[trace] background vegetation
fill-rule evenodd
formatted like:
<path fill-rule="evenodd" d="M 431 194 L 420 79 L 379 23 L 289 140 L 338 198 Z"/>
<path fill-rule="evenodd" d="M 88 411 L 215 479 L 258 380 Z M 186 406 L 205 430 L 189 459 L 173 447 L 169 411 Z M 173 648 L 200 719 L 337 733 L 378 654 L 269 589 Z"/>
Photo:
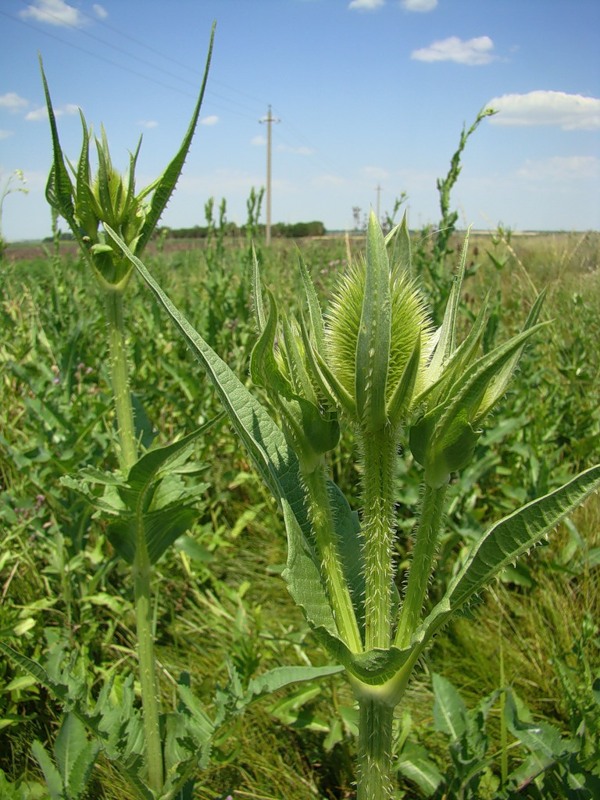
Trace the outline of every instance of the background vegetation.
<path fill-rule="evenodd" d="M 89 276 L 74 253 L 64 253 L 57 238 L 42 257 L 20 259 L 9 249 L 2 264 L 0 295 L 2 390 L 0 409 L 0 519 L 3 545 L 0 554 L 0 630 L 18 651 L 40 660 L 66 649 L 90 677 L 90 694 L 111 674 L 118 692 L 126 673 L 135 671 L 133 606 L 125 576 L 92 509 L 62 480 L 84 466 L 114 469 L 114 424 L 101 305 L 91 293 Z M 595 496 L 532 558 L 507 571 L 494 590 L 437 639 L 397 720 L 398 796 L 494 797 L 498 776 L 515 773 L 514 797 L 593 797 L 598 777 L 600 718 L 600 502 Z M 543 314 L 554 323 L 527 351 L 499 416 L 488 425 L 473 463 L 455 483 L 442 556 L 459 553 L 490 521 L 559 484 L 600 456 L 600 236 L 595 233 L 515 236 L 500 228 L 494 235 L 472 237 L 463 313 L 469 323 L 486 293 L 491 292 L 493 313 L 485 349 L 518 330 L 538 290 L 549 290 Z M 156 636 L 165 699 L 182 671 L 188 671 L 194 692 L 208 707 L 234 668 L 245 680 L 279 664 L 324 664 L 324 657 L 288 596 L 279 574 L 286 558 L 283 524 L 227 425 L 219 421 L 197 444 L 196 460 L 207 467 L 196 479 L 207 483 L 191 535 L 159 562 Z M 255 705 L 225 730 L 213 751 L 198 798 L 351 798 L 356 714 L 349 691 L 335 675 Z M 244 380 L 254 336 L 249 304 L 250 240 L 227 229 L 224 205 L 216 221 L 210 205 L 203 248 L 174 248 L 159 235 L 144 260 L 173 300 Z M 204 377 L 147 292 L 138 282 L 127 305 L 138 432 L 144 444 L 166 443 L 217 415 L 218 405 Z M 56 701 L 3 657 L 0 661 L 0 797 L 48 797 L 30 742 L 38 739 L 51 749 L 62 715 Z M 448 291 L 458 241 L 445 239 L 442 260 L 432 230 L 412 237 L 421 280 L 436 307 Z M 299 243 L 304 257 L 324 300 L 351 247 L 362 248 L 362 241 L 334 237 Z M 259 253 L 265 284 L 275 287 L 280 302 L 294 306 L 298 293 L 295 246 L 282 238 Z M 408 455 L 398 477 L 398 520 L 408 536 L 420 477 Z M 101 800 L 134 797 L 101 757 L 94 770 L 87 796 Z M 344 455 L 354 443 L 343 440 L 334 467 L 336 481 L 350 497 L 356 480 Z M 444 702 L 464 724 L 450 731 L 440 720 Z M 432 603 L 442 595 L 444 574 L 429 590 Z M 456 691 L 434 677 L 442 672 Z M 399 564 L 408 556 L 404 545 L 397 555 Z"/>

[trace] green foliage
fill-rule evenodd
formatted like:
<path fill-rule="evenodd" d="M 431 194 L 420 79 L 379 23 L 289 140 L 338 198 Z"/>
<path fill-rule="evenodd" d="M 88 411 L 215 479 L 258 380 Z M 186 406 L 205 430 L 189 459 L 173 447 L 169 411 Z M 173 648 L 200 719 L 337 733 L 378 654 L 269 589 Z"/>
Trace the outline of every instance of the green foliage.
<path fill-rule="evenodd" d="M 482 800 L 489 798 L 508 800 L 519 797 L 536 798 L 556 797 L 575 798 L 594 798 L 600 786 L 600 777 L 597 773 L 597 762 L 593 762 L 591 769 L 585 767 L 585 734 L 583 729 L 574 730 L 572 736 L 563 736 L 556 727 L 546 722 L 533 719 L 530 711 L 511 688 L 500 688 L 484 698 L 470 710 L 453 684 L 441 676 L 433 673 L 432 680 L 435 701 L 433 711 L 435 730 L 446 738 L 451 763 L 447 771 L 441 771 L 431 753 L 424 747 L 404 738 L 398 761 L 398 770 L 417 786 L 422 797 Z M 499 700 L 503 711 L 502 723 L 513 738 L 511 745 L 504 743 L 500 756 L 510 756 L 513 766 L 509 773 L 501 777 L 494 769 L 499 754 L 490 753 L 488 721 Z"/>
<path fill-rule="evenodd" d="M 386 388 L 390 357 L 391 316 L 394 306 L 390 299 L 390 270 L 384 237 L 371 222 L 367 243 L 366 276 L 357 297 L 362 306 L 360 328 L 356 330 L 355 395 L 338 379 L 326 354 L 317 350 L 326 332 L 319 324 L 313 337 L 298 326 L 295 340 L 284 326 L 283 345 L 275 352 L 276 307 L 272 299 L 268 318 L 257 293 L 256 314 L 262 333 L 254 353 L 253 375 L 277 395 L 284 422 L 283 433 L 253 396 L 171 302 L 140 261 L 108 226 L 108 233 L 146 281 L 204 367 L 230 419 L 264 481 L 281 506 L 288 535 L 287 578 L 290 592 L 332 657 L 347 669 L 359 698 L 361 714 L 359 797 L 388 797 L 389 747 L 385 742 L 384 726 L 392 727 L 389 711 L 400 700 L 412 669 L 431 637 L 499 572 L 535 544 L 600 485 L 600 467 L 591 468 L 562 487 L 514 512 L 483 535 L 449 586 L 444 597 L 419 627 L 420 609 L 438 535 L 443 496 L 435 497 L 453 472 L 465 466 L 468 460 L 447 460 L 458 440 L 451 427 L 455 421 L 476 440 L 475 424 L 486 415 L 504 391 L 526 339 L 532 334 L 541 303 L 534 304 L 523 333 L 468 367 L 475 357 L 476 333 L 456 346 L 457 304 L 464 271 L 464 257 L 423 381 L 422 397 L 430 401 L 435 413 L 428 440 L 419 445 L 426 489 L 435 493 L 424 497 L 417 546 L 424 547 L 425 559 L 415 555 L 394 646 L 389 646 L 391 636 L 389 602 L 390 548 L 385 527 L 389 523 L 376 507 L 390 501 L 388 483 L 378 482 L 390 465 L 369 463 L 370 437 L 376 437 L 379 460 L 388 440 L 377 436 L 379 431 L 395 429 L 386 416 Z M 366 508 L 362 521 L 367 552 L 363 568 L 366 590 L 364 641 L 356 626 L 360 613 L 352 598 L 358 595 L 354 577 L 344 573 L 340 542 L 360 538 L 360 531 L 340 525 L 340 518 L 352 518 L 340 509 L 337 490 L 324 492 L 314 477 L 320 469 L 303 404 L 314 402 L 314 385 L 352 416 L 363 439 Z M 290 406 L 292 384 L 304 402 Z M 277 361 L 287 360 L 288 380 Z M 359 273 L 355 270 L 344 280 L 357 282 Z M 314 310 L 313 295 L 308 291 L 307 307 Z M 369 489 L 368 477 L 373 476 L 375 490 Z M 369 548 L 378 556 L 369 563 Z M 437 510 L 429 521 L 429 506 Z M 388 443 L 396 448 L 395 434 Z M 373 507 L 373 522 L 366 516 Z M 410 252 L 403 246 L 396 252 Z"/>
<path fill-rule="evenodd" d="M 4 179 L 0 185 L 0 263 L 4 257 L 5 251 L 7 246 L 2 233 L 2 221 L 5 199 L 11 194 L 17 192 L 27 194 L 28 190 L 25 185 L 26 181 L 21 170 L 15 170 L 11 175 Z"/>
<path fill-rule="evenodd" d="M 54 763 L 43 745 L 37 740 L 32 743 L 32 753 L 42 768 L 50 794 L 51 800 L 79 800 L 83 795 L 88 784 L 93 766 L 99 751 L 99 743 L 87 741 L 85 725 L 73 714 L 66 714 L 54 744 Z"/>

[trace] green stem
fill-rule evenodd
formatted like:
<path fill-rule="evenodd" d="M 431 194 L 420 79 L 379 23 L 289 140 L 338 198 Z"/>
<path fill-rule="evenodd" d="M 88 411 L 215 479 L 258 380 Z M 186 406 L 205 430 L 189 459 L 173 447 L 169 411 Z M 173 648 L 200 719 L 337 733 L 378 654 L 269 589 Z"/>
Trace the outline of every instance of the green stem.
<path fill-rule="evenodd" d="M 415 537 L 415 541 L 408 582 L 395 639 L 396 646 L 402 649 L 409 646 L 411 638 L 420 621 L 424 602 L 431 573 L 444 506 L 447 483 L 435 488 L 425 484 L 422 500 L 420 518 Z"/>
<path fill-rule="evenodd" d="M 140 531 L 136 537 L 136 552 L 133 568 L 139 673 L 143 708 L 143 719 L 146 744 L 146 758 L 149 784 L 154 792 L 159 793 L 163 786 L 163 761 L 160 731 L 160 706 L 152 624 L 151 583 L 151 565 L 148 557 L 144 532 Z"/>
<path fill-rule="evenodd" d="M 309 512 L 322 565 L 326 584 L 335 619 L 340 635 L 350 649 L 356 653 L 363 651 L 362 641 L 350 592 L 344 574 L 338 549 L 334 524 L 324 468 L 320 466 L 311 472 L 302 476 L 307 490 Z"/>
<path fill-rule="evenodd" d="M 375 432 L 362 431 L 362 449 L 364 473 L 363 482 L 363 525 L 365 544 L 365 607 L 366 649 L 389 648 L 391 640 L 391 618 L 393 573 L 392 550 L 394 531 L 394 466 L 396 458 L 396 439 L 389 427 Z"/>
<path fill-rule="evenodd" d="M 137 461 L 137 451 L 131 394 L 129 386 L 128 369 L 123 309 L 123 297 L 122 292 L 108 290 L 106 294 L 106 307 L 109 326 L 110 362 L 112 384 L 116 411 L 120 449 L 120 463 L 122 471 L 126 475 L 131 467 Z"/>
<path fill-rule="evenodd" d="M 151 589 L 151 568 L 143 527 L 136 530 L 135 554 L 133 568 L 134 594 L 139 671 L 143 710 L 143 720 L 146 745 L 146 758 L 149 784 L 152 790 L 158 794 L 163 788 L 163 762 L 160 729 L 160 709 L 152 624 Z M 111 374 L 119 435 L 121 469 L 125 477 L 137 459 L 137 447 L 129 381 L 123 308 L 122 291 L 110 291 L 106 292 L 106 304 L 109 327 Z"/>
<path fill-rule="evenodd" d="M 358 767 L 357 800 L 391 800 L 393 793 L 391 777 L 392 769 L 391 753 L 392 749 L 392 728 L 394 709 L 376 697 L 359 697 L 359 722 Z"/>

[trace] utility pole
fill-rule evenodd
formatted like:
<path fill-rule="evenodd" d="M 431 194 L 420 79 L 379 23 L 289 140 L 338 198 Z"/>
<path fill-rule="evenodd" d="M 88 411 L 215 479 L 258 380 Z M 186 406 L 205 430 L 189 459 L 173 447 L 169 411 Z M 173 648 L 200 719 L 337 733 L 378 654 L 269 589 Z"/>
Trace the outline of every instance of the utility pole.
<path fill-rule="evenodd" d="M 269 104 L 267 117 L 259 120 L 260 123 L 267 125 L 267 163 L 266 186 L 266 245 L 269 246 L 271 242 L 271 163 L 272 141 L 272 124 L 280 122 L 279 119 L 272 117 L 271 107 Z"/>

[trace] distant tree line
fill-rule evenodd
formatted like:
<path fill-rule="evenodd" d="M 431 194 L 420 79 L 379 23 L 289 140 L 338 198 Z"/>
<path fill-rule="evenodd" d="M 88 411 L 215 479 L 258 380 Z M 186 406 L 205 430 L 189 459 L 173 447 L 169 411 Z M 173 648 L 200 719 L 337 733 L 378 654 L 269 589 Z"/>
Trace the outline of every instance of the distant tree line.
<path fill-rule="evenodd" d="M 327 231 L 323 223 L 319 221 L 311 221 L 288 224 L 284 223 L 277 223 L 271 226 L 272 237 L 287 238 L 299 238 L 325 235 Z M 175 228 L 171 229 L 157 228 L 156 235 L 166 238 L 183 239 L 207 238 L 211 229 L 209 226 L 201 226 L 197 225 L 190 228 Z M 239 226 L 233 222 L 227 222 L 225 226 L 225 235 L 232 236 L 245 235 L 245 226 Z M 259 224 L 258 229 L 259 233 L 264 234 L 265 226 Z"/>
<path fill-rule="evenodd" d="M 311 222 L 283 223 L 277 223 L 271 226 L 272 237 L 285 238 L 300 238 L 318 236 L 324 236 L 327 232 L 325 226 L 321 221 L 309 221 Z M 153 238 L 172 239 L 206 239 L 212 229 L 214 233 L 214 227 L 197 225 L 192 227 L 178 228 L 157 227 Z M 225 222 L 225 236 L 244 236 L 246 225 L 239 226 L 233 222 Z M 73 233 L 60 231 L 60 240 L 69 241 L 74 239 Z M 265 225 L 258 225 L 259 234 L 265 234 Z M 53 237 L 46 237 L 45 242 L 51 242 Z"/>

